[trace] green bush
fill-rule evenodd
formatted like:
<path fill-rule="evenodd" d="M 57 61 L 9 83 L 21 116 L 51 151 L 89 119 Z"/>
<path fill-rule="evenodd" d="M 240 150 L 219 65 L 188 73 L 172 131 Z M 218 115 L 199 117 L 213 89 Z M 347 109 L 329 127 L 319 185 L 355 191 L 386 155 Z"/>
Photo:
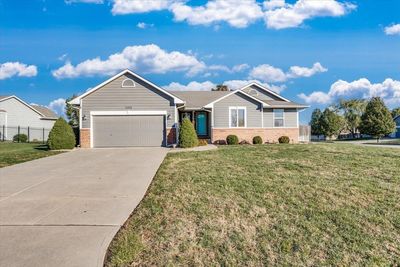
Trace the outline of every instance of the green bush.
<path fill-rule="evenodd" d="M 26 134 L 17 134 L 13 136 L 13 141 L 15 142 L 19 142 L 26 143 L 28 140 L 28 138 Z"/>
<path fill-rule="evenodd" d="M 288 136 L 283 136 L 279 137 L 278 142 L 280 143 L 287 144 L 291 141 L 290 140 Z"/>
<path fill-rule="evenodd" d="M 199 141 L 196 132 L 192 123 L 188 118 L 184 118 L 181 125 L 179 132 L 179 143 L 180 147 L 185 148 L 189 148 L 197 146 Z"/>
<path fill-rule="evenodd" d="M 48 147 L 52 150 L 63 149 L 71 149 L 75 147 L 75 135 L 72 128 L 63 118 L 59 118 L 55 123 L 49 134 L 48 140 L 47 143 Z"/>
<path fill-rule="evenodd" d="M 230 145 L 237 145 L 239 144 L 239 140 L 237 136 L 235 135 L 228 135 L 226 139 L 227 144 Z"/>
<path fill-rule="evenodd" d="M 253 138 L 253 144 L 262 144 L 263 142 L 262 138 L 260 136 L 256 136 L 254 137 Z"/>

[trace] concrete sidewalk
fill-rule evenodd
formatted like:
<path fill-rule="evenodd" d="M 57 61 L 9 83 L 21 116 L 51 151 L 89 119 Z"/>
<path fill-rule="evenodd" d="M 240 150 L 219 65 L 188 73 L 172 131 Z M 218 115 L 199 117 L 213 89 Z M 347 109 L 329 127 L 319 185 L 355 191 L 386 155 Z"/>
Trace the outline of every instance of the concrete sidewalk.
<path fill-rule="evenodd" d="M 16 165 L 0 169 L 0 266 L 102 266 L 107 248 L 113 237 L 143 197 L 157 170 L 169 149 L 162 148 L 128 148 L 126 149 L 94 149 L 86 150 L 82 149 L 71 152 Z"/>
<path fill-rule="evenodd" d="M 351 144 L 364 146 L 382 148 L 395 148 L 400 149 L 400 145 L 385 143 L 387 142 L 395 140 L 393 139 L 383 139 L 379 142 L 381 143 L 378 143 L 374 140 L 362 140 L 344 141 L 336 141 L 335 143 Z"/>

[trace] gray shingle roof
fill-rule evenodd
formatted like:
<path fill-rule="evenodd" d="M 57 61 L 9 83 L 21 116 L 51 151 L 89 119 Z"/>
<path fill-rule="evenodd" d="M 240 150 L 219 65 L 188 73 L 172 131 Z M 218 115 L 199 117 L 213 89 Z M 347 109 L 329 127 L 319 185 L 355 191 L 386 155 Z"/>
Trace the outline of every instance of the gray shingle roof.
<path fill-rule="evenodd" d="M 44 115 L 44 118 L 55 119 L 59 118 L 58 117 L 53 111 L 46 107 L 42 106 L 35 105 L 31 105 L 32 108 L 36 110 L 40 113 Z"/>
<path fill-rule="evenodd" d="M 168 91 L 175 95 L 185 101 L 186 101 L 185 108 L 188 109 L 200 109 L 206 105 L 222 97 L 227 94 L 231 93 L 233 91 Z M 274 108 L 305 108 L 309 106 L 299 104 L 294 102 L 290 102 L 274 100 L 263 100 L 259 99 L 263 102 Z"/>
<path fill-rule="evenodd" d="M 10 97 L 11 96 L 0 95 L 0 100 L 2 100 L 2 99 Z"/>
<path fill-rule="evenodd" d="M 185 107 L 187 109 L 200 109 L 206 105 L 222 97 L 227 94 L 231 93 L 231 91 L 168 91 L 172 94 L 185 101 L 186 102 Z"/>

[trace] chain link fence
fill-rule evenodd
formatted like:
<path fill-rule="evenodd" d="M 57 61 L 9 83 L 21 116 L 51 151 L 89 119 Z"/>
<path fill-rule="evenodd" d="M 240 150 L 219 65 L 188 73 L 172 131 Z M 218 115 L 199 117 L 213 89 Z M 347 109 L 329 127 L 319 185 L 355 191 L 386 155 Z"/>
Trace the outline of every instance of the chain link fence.
<path fill-rule="evenodd" d="M 21 134 L 26 135 L 27 141 L 28 142 L 33 142 L 44 143 L 47 141 L 49 133 L 51 129 L 46 128 L 32 127 L 10 126 L 0 125 L 0 141 L 11 141 L 20 142 L 22 141 Z"/>

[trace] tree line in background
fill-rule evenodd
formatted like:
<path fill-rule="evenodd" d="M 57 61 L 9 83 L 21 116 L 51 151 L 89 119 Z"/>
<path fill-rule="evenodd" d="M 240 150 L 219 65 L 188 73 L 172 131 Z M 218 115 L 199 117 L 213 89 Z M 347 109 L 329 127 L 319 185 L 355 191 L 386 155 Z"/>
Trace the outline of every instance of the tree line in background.
<path fill-rule="evenodd" d="M 391 111 L 387 108 L 381 98 L 377 97 L 373 97 L 368 101 L 360 99 L 342 100 L 337 104 L 327 107 L 323 112 L 319 109 L 315 109 L 312 114 L 310 125 L 312 135 L 320 136 L 322 135 L 330 139 L 335 136 L 339 136 L 342 132 L 350 133 L 353 138 L 359 138 L 363 134 L 371 136 L 377 139 L 378 143 L 383 136 L 390 134 L 395 131 L 396 127 L 394 120 L 396 116 L 400 115 L 400 107 L 396 108 Z"/>

